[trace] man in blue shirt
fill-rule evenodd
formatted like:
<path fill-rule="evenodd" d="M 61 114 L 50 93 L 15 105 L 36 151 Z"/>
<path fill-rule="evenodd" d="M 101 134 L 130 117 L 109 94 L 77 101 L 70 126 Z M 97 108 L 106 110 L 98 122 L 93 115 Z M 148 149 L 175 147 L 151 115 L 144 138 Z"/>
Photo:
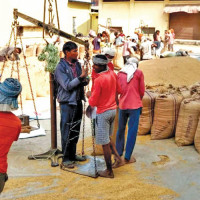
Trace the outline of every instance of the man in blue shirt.
<path fill-rule="evenodd" d="M 82 100 L 85 100 L 84 93 L 84 86 L 88 84 L 88 79 L 86 78 L 88 74 L 88 68 L 84 69 L 80 64 L 77 59 L 78 55 L 78 49 L 77 45 L 73 42 L 66 42 L 63 46 L 63 52 L 65 55 L 65 57 L 60 59 L 60 61 L 57 66 L 54 75 L 58 88 L 57 95 L 57 99 L 60 104 L 60 110 L 61 118 L 60 127 L 61 135 L 61 139 L 63 158 L 63 166 L 70 168 L 74 168 L 74 161 L 86 161 L 83 157 L 76 155 L 76 147 L 78 140 L 80 131 L 80 127 L 82 118 Z"/>

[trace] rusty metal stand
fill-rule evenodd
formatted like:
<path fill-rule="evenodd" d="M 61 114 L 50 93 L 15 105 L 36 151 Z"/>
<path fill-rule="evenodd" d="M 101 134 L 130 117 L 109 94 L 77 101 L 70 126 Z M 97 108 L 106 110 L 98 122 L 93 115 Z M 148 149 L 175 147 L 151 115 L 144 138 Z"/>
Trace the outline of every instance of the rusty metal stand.
<path fill-rule="evenodd" d="M 50 98 L 51 116 L 51 146 L 50 150 L 42 154 L 34 155 L 27 156 L 29 160 L 42 159 L 50 159 L 51 161 L 51 165 L 52 167 L 56 167 L 59 166 L 58 161 L 59 157 L 62 157 L 62 152 L 57 147 L 57 124 L 56 107 L 56 101 L 55 90 L 54 79 L 54 75 L 51 73 L 49 73 L 50 85 Z M 57 155 L 61 154 L 60 155 L 60 156 Z M 58 156 L 58 158 L 55 157 Z M 53 156 L 53 160 L 52 158 Z"/>

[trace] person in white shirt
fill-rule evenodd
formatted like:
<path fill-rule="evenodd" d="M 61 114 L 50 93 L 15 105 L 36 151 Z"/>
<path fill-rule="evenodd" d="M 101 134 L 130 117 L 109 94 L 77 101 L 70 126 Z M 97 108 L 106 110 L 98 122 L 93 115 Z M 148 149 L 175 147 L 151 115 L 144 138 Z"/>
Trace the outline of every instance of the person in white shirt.
<path fill-rule="evenodd" d="M 151 39 L 148 38 L 146 39 L 144 39 L 141 44 L 140 48 L 141 52 L 141 60 L 147 60 L 152 59 L 151 50 L 151 49 L 153 42 L 149 40 Z"/>
<path fill-rule="evenodd" d="M 124 45 L 124 41 L 122 37 L 118 35 L 120 34 L 117 32 L 114 33 L 114 34 L 116 38 L 115 37 L 115 42 L 114 43 L 116 47 L 120 47 Z"/>
<path fill-rule="evenodd" d="M 123 53 L 124 65 L 131 56 L 131 52 L 132 54 L 131 49 L 131 43 L 130 38 L 128 35 L 127 37 L 123 47 Z"/>

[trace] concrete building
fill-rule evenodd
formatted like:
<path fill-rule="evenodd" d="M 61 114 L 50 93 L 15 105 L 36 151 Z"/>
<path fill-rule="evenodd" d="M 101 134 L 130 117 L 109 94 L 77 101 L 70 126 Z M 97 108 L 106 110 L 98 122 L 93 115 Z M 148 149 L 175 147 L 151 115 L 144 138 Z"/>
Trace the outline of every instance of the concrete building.
<path fill-rule="evenodd" d="M 81 33 L 84 35 L 87 35 L 91 27 L 91 15 L 90 17 L 91 9 L 91 0 L 57 0 L 58 6 L 59 19 L 60 25 L 60 29 L 70 34 Z M 13 19 L 13 8 L 17 8 L 19 12 L 20 12 L 38 20 L 43 21 L 44 5 L 44 1 L 38 0 L 5 0 L 7 1 L 0 0 L 1 4 L 0 9 L 0 21 L 1 27 L 0 38 L 0 47 L 8 43 L 11 30 L 11 26 Z M 20 31 L 23 39 L 26 40 L 35 38 L 31 41 L 41 40 L 42 34 L 42 29 L 24 20 L 19 18 L 18 20 L 21 27 Z M 46 8 L 47 6 L 46 13 L 46 23 L 48 23 L 48 1 L 47 1 Z M 57 24 L 56 17 L 56 12 L 54 12 L 54 24 Z M 55 6 L 53 0 L 53 11 L 56 11 Z"/>
<path fill-rule="evenodd" d="M 196 40 L 200 40 L 200 0 L 136 0 L 99 0 L 99 24 L 106 25 L 108 21 L 111 21 L 111 27 L 116 28 L 119 30 L 123 29 L 124 33 L 127 35 L 131 35 L 135 29 L 140 29 L 144 34 L 150 35 L 156 30 L 160 30 L 163 36 L 165 30 L 172 28 L 175 30 L 176 38 L 179 39 Z"/>

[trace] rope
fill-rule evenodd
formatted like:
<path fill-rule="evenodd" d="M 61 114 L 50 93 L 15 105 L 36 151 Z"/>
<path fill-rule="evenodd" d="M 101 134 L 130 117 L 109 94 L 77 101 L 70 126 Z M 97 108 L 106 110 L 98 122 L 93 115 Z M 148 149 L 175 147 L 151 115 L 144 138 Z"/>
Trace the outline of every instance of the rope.
<path fill-rule="evenodd" d="M 25 66 L 27 74 L 29 84 L 32 98 L 33 100 L 33 102 L 35 113 L 36 118 L 37 122 L 37 127 L 40 128 L 40 125 L 38 117 L 38 113 L 36 108 L 35 99 L 33 93 L 33 91 L 30 78 L 29 74 L 28 67 L 26 60 L 26 55 L 25 57 L 22 41 L 21 36 L 19 36 L 20 41 L 23 54 Z"/>
<path fill-rule="evenodd" d="M 46 0 L 44 0 L 44 8 L 43 19 L 43 23 L 45 23 L 46 9 Z M 45 31 L 44 27 L 43 26 L 43 40 L 45 36 L 45 33 L 44 35 Z"/>
<path fill-rule="evenodd" d="M 177 108 L 176 103 L 177 105 L 176 97 L 172 94 L 171 94 L 173 98 L 174 102 L 173 100 L 174 106 L 174 123 L 172 128 L 172 132 L 175 132 L 175 129 L 178 115 L 177 114 Z"/>
<path fill-rule="evenodd" d="M 12 28 L 10 36 L 9 41 L 7 48 L 6 55 L 7 55 L 10 45 L 12 37 L 13 31 L 14 33 L 14 27 L 12 23 Z M 5 59 L 1 70 L 0 82 L 1 81 L 1 77 L 2 78 L 5 66 L 6 61 Z"/>
<path fill-rule="evenodd" d="M 150 97 L 150 109 L 151 109 L 151 112 L 149 113 L 149 118 L 150 118 L 151 126 L 153 124 L 153 101 L 154 101 L 153 98 L 151 95 L 150 92 L 147 91 L 145 91 L 147 95 Z M 151 114 L 150 114 L 151 113 Z"/>
<path fill-rule="evenodd" d="M 57 0 L 55 0 L 56 13 L 57 17 L 58 29 L 60 29 L 59 18 L 57 4 Z"/>
<path fill-rule="evenodd" d="M 86 108 L 85 103 L 84 101 L 83 109 L 84 113 L 83 111 L 83 128 L 82 141 L 82 156 L 86 155 L 85 154 L 84 149 L 84 142 L 85 128 L 85 106 Z M 85 93 L 85 90 L 84 91 Z"/>

